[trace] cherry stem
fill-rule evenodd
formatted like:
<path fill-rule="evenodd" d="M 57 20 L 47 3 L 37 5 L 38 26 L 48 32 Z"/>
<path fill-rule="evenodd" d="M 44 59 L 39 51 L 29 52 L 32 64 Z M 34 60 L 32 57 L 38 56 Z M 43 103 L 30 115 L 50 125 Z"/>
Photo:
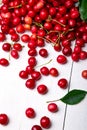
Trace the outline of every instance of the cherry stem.
<path fill-rule="evenodd" d="M 57 99 L 55 100 L 45 102 L 47 103 L 56 102 L 60 100 L 61 99 Z"/>
<path fill-rule="evenodd" d="M 22 7 L 22 4 L 19 5 L 11 7 L 8 8 L 10 9 L 18 8 Z"/>
<path fill-rule="evenodd" d="M 52 60 L 51 58 L 49 61 L 45 63 L 38 66 L 36 66 L 36 68 L 49 64 Z"/>

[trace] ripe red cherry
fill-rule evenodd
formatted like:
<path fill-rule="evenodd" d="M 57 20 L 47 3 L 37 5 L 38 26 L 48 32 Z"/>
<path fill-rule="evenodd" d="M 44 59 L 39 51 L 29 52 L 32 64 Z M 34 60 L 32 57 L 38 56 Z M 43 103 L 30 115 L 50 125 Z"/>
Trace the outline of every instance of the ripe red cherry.
<path fill-rule="evenodd" d="M 19 57 L 18 51 L 14 49 L 10 51 L 12 52 L 10 53 L 13 58 L 18 59 Z"/>
<path fill-rule="evenodd" d="M 78 54 L 74 52 L 71 54 L 71 56 L 72 60 L 78 62 L 79 60 L 79 54 Z"/>
<path fill-rule="evenodd" d="M 25 112 L 25 113 L 28 118 L 34 118 L 36 114 L 35 115 L 35 110 L 32 108 L 27 108 Z"/>
<path fill-rule="evenodd" d="M 29 49 L 28 54 L 30 56 L 36 56 L 37 54 L 37 53 L 36 49 Z"/>
<path fill-rule="evenodd" d="M 11 44 L 9 43 L 4 43 L 2 46 L 2 48 L 3 50 L 8 52 L 8 50 L 9 52 L 11 48 Z"/>
<path fill-rule="evenodd" d="M 31 74 L 34 70 L 35 69 L 31 66 L 30 65 L 26 66 L 26 72 L 29 74 Z"/>
<path fill-rule="evenodd" d="M 72 51 L 71 47 L 67 46 L 62 49 L 62 53 L 67 56 L 70 56 L 72 52 Z"/>
<path fill-rule="evenodd" d="M 0 33 L 0 42 L 3 42 L 6 38 L 5 34 L 1 32 Z"/>
<path fill-rule="evenodd" d="M 42 84 L 40 85 L 38 85 L 37 88 L 38 93 L 42 94 L 46 94 L 48 90 L 46 85 Z"/>
<path fill-rule="evenodd" d="M 9 64 L 8 60 L 4 58 L 1 58 L 0 61 L 0 65 L 4 66 L 8 66 Z"/>
<path fill-rule="evenodd" d="M 28 42 L 28 46 L 31 50 L 32 49 L 36 48 L 37 44 L 35 40 L 31 40 Z"/>
<path fill-rule="evenodd" d="M 84 79 L 87 79 L 87 70 L 83 70 L 81 74 Z"/>
<path fill-rule="evenodd" d="M 24 43 L 29 42 L 30 38 L 28 34 L 23 34 L 21 37 L 21 39 Z"/>
<path fill-rule="evenodd" d="M 19 39 L 20 39 L 18 34 L 16 33 L 15 33 L 11 35 L 11 40 L 15 42 L 19 41 Z"/>
<path fill-rule="evenodd" d="M 34 87 L 35 89 L 35 84 L 36 86 L 35 81 L 34 79 L 28 79 L 25 84 L 27 88 L 33 89 Z"/>
<path fill-rule="evenodd" d="M 47 129 L 50 128 L 51 124 L 50 118 L 46 116 L 44 116 L 40 119 L 40 123 L 42 127 Z"/>
<path fill-rule="evenodd" d="M 37 64 L 36 58 L 32 56 L 32 58 L 31 56 L 28 60 L 28 64 L 33 67 Z"/>
<path fill-rule="evenodd" d="M 45 76 L 49 75 L 49 69 L 48 68 L 44 66 L 44 68 L 43 66 L 40 70 L 41 74 L 45 75 Z"/>
<path fill-rule="evenodd" d="M 51 75 L 55 77 L 58 76 L 58 70 L 55 68 L 51 68 L 49 72 L 50 74 Z"/>
<path fill-rule="evenodd" d="M 27 79 L 28 78 L 28 74 L 27 71 L 23 70 L 19 72 L 19 77 L 21 77 L 23 79 Z"/>
<path fill-rule="evenodd" d="M 58 80 L 58 86 L 60 86 L 60 88 L 66 89 L 68 85 L 68 81 L 64 78 L 62 78 Z"/>
<path fill-rule="evenodd" d="M 39 50 L 39 52 L 40 56 L 44 57 L 44 58 L 48 56 L 48 53 L 46 49 L 43 48 Z"/>
<path fill-rule="evenodd" d="M 51 103 L 49 104 L 48 105 L 48 109 L 50 112 L 54 112 L 53 113 L 58 111 L 58 107 L 55 103 Z"/>
<path fill-rule="evenodd" d="M 46 20 L 48 17 L 48 11 L 46 9 L 42 9 L 40 12 L 40 17 L 42 20 Z"/>
<path fill-rule="evenodd" d="M 61 64 L 65 64 L 67 62 L 67 58 L 63 55 L 59 55 L 57 58 L 57 62 Z"/>
<path fill-rule="evenodd" d="M 87 53 L 85 51 L 81 51 L 79 55 L 80 59 L 83 60 L 87 58 Z"/>
<path fill-rule="evenodd" d="M 0 124 L 5 125 L 7 125 L 9 121 L 8 116 L 5 114 L 0 114 Z"/>
<path fill-rule="evenodd" d="M 22 49 L 22 45 L 19 43 L 14 43 L 13 46 L 14 49 L 18 51 L 21 51 Z"/>
<path fill-rule="evenodd" d="M 41 77 L 41 75 L 39 71 L 34 71 L 31 73 L 31 77 L 36 80 L 39 80 Z"/>
<path fill-rule="evenodd" d="M 39 125 L 36 125 L 32 126 L 31 130 L 42 130 L 42 129 Z"/>
<path fill-rule="evenodd" d="M 25 29 L 23 25 L 21 24 L 20 24 L 16 26 L 16 31 L 19 33 L 24 33 L 25 31 Z"/>

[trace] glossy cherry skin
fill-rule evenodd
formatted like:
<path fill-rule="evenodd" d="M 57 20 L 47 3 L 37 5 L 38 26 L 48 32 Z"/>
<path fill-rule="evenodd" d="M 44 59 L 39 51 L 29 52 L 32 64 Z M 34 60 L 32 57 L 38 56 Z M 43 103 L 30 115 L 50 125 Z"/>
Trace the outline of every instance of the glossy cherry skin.
<path fill-rule="evenodd" d="M 7 125 L 9 121 L 9 119 L 7 115 L 2 113 L 1 115 L 0 113 L 0 124 L 3 125 Z"/>
<path fill-rule="evenodd" d="M 31 130 L 42 130 L 42 129 L 39 125 L 36 125 L 32 126 Z"/>
<path fill-rule="evenodd" d="M 42 127 L 46 129 L 50 128 L 51 124 L 50 118 L 46 116 L 44 116 L 40 119 L 40 123 Z"/>
<path fill-rule="evenodd" d="M 48 109 L 50 112 L 54 112 L 53 113 L 58 111 L 58 107 L 55 103 L 51 103 L 49 104 L 48 105 Z"/>
<path fill-rule="evenodd" d="M 45 75 L 45 76 L 49 75 L 49 69 L 46 67 L 44 66 L 41 68 L 40 69 L 41 74 Z"/>
<path fill-rule="evenodd" d="M 38 71 L 34 71 L 31 73 L 31 77 L 36 80 L 39 80 L 41 77 L 41 73 Z"/>
<path fill-rule="evenodd" d="M 11 48 L 11 44 L 9 43 L 5 43 L 2 45 L 2 49 L 7 52 L 9 52 Z"/>
<path fill-rule="evenodd" d="M 43 84 L 39 85 L 38 84 L 37 89 L 38 93 L 42 94 L 46 94 L 48 90 L 47 86 Z"/>
<path fill-rule="evenodd" d="M 19 72 L 19 77 L 23 79 L 27 79 L 28 78 L 28 74 L 27 71 L 23 70 Z"/>
<path fill-rule="evenodd" d="M 41 56 L 45 58 L 48 56 L 48 53 L 46 49 L 43 48 L 39 50 L 40 57 Z"/>
<path fill-rule="evenodd" d="M 27 88 L 31 89 L 35 88 L 36 83 L 34 79 L 28 79 L 25 83 L 25 84 Z"/>
<path fill-rule="evenodd" d="M 61 78 L 60 80 L 59 78 L 58 85 L 61 87 L 59 88 L 66 89 L 68 85 L 68 81 L 64 78 Z"/>
<path fill-rule="evenodd" d="M 25 113 L 28 118 L 34 118 L 36 114 L 35 115 L 35 110 L 32 108 L 27 108 L 25 112 Z"/>
<path fill-rule="evenodd" d="M 59 55 L 57 58 L 57 62 L 61 64 L 65 64 L 67 62 L 67 58 L 63 55 Z"/>
<path fill-rule="evenodd" d="M 4 66 L 8 66 L 9 65 L 9 61 L 5 58 L 1 58 L 0 61 L 0 65 Z"/>
<path fill-rule="evenodd" d="M 55 68 L 51 68 L 49 71 L 50 75 L 54 76 L 54 77 L 58 76 L 58 70 Z"/>
<path fill-rule="evenodd" d="M 81 74 L 84 79 L 87 79 L 87 70 L 83 70 Z"/>

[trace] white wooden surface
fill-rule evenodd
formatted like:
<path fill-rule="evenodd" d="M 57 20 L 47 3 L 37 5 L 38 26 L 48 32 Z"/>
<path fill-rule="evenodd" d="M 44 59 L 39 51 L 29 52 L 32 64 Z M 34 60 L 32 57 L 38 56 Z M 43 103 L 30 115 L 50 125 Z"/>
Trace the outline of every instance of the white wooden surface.
<path fill-rule="evenodd" d="M 40 65 L 47 62 L 52 58 L 52 62 L 47 65 L 46 66 L 50 68 L 55 66 L 58 70 L 59 71 L 59 75 L 56 79 L 51 76 L 43 76 L 41 80 L 37 82 L 37 85 L 42 83 L 46 84 L 49 90 L 47 94 L 46 95 L 42 95 L 38 94 L 36 88 L 34 90 L 30 90 L 25 87 L 25 81 L 27 80 L 22 80 L 19 76 L 19 71 L 23 69 L 27 66 L 27 61 L 28 57 L 27 52 L 27 48 L 26 44 L 25 47 L 21 53 L 20 51 L 20 57 L 17 61 L 12 58 L 10 60 L 10 64 L 8 67 L 4 67 L 0 66 L 0 113 L 5 113 L 9 116 L 10 120 L 9 125 L 5 126 L 0 125 L 0 130 L 31 130 L 32 125 L 37 124 L 39 124 L 40 118 L 45 115 L 50 117 L 52 121 L 52 126 L 49 130 L 87 130 L 87 102 L 87 96 L 80 104 L 73 106 L 68 106 L 67 105 L 65 122 L 64 123 L 65 111 L 66 105 L 60 101 L 56 102 L 58 104 L 59 110 L 57 113 L 50 113 L 47 109 L 47 105 L 46 101 L 57 99 L 64 96 L 68 91 L 68 88 L 64 90 L 58 87 L 57 83 L 59 79 L 64 77 L 65 78 L 69 81 L 70 80 L 70 76 L 72 64 L 72 61 L 70 57 L 68 57 L 68 63 L 64 65 L 59 65 L 56 61 L 56 57 L 61 53 L 55 52 L 50 44 L 46 44 L 45 49 L 46 47 L 49 53 L 49 57 L 44 59 L 39 56 L 37 56 L 38 65 Z M 73 68 L 70 86 L 70 89 L 74 89 L 74 88 L 87 90 L 87 80 L 83 79 L 81 76 L 81 72 L 83 69 L 87 69 L 87 60 L 83 61 L 78 62 L 80 63 L 75 63 L 73 64 Z M 36 117 L 33 119 L 28 119 L 25 115 L 25 111 L 27 107 L 32 107 L 35 109 L 36 113 Z M 0 58 L 4 57 L 8 59 L 9 55 L 9 54 L 3 51 L 2 51 L 1 47 L 2 43 L 0 43 Z M 38 71 L 41 68 L 37 68 Z M 40 48 L 36 49 L 39 51 Z M 87 49 L 87 47 L 84 48 Z"/>

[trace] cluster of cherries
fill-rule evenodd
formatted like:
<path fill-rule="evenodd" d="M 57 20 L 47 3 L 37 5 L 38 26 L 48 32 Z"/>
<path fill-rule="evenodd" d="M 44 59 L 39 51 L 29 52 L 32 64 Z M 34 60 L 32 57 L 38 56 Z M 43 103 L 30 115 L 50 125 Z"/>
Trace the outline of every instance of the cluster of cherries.
<path fill-rule="evenodd" d="M 42 75 L 46 76 L 50 75 L 54 77 L 58 76 L 59 72 L 58 71 L 55 67 L 51 68 L 50 69 L 45 66 L 41 67 L 39 72 L 34 68 L 37 64 L 37 60 L 35 56 L 37 56 L 37 47 L 40 47 L 39 54 L 41 57 L 46 58 L 49 54 L 47 50 L 44 48 L 45 44 L 50 44 L 53 46 L 54 50 L 58 52 L 60 51 L 63 53 L 57 57 L 56 60 L 59 64 L 63 64 L 67 63 L 67 60 L 68 56 L 71 56 L 72 60 L 75 61 L 83 60 L 87 59 L 87 52 L 83 49 L 85 45 L 87 42 L 87 23 L 81 20 L 78 8 L 75 4 L 79 1 L 77 0 L 59 0 L 61 1 L 55 0 L 19 0 L 2 0 L 2 4 L 0 8 L 0 25 L 1 29 L 0 36 L 0 42 L 4 42 L 7 38 L 8 34 L 12 41 L 12 45 L 8 42 L 3 43 L 2 48 L 4 51 L 9 52 L 12 57 L 16 59 L 20 58 L 19 57 L 19 52 L 22 51 L 23 47 L 20 43 L 19 40 L 27 44 L 29 57 L 28 60 L 28 64 L 25 69 L 19 72 L 19 76 L 23 79 L 27 79 L 25 83 L 25 86 L 30 89 L 34 89 L 38 80 L 41 79 Z M 40 125 L 35 125 L 30 129 L 33 130 L 42 130 L 42 128 L 50 128 L 51 124 L 50 118 L 46 116 L 45 116 L 40 119 Z M 46 94 L 48 91 L 47 85 L 42 84 L 36 87 L 39 94 Z M 68 82 L 66 78 L 62 78 L 58 81 L 57 85 L 64 89 L 68 87 Z M 35 116 L 35 110 L 32 108 L 28 108 L 25 113 L 28 118 L 34 118 Z M 48 110 L 51 112 L 56 112 L 58 111 L 58 107 L 55 103 L 52 103 L 48 104 Z M 8 118 L 6 114 L 0 114 L 0 124 L 4 125 L 8 123 Z M 8 66 L 9 65 L 9 61 L 5 58 L 1 58 L 0 61 L 0 65 L 4 66 Z M 72 48 L 73 44 L 72 40 L 75 40 L 75 45 L 73 50 Z M 31 32 L 31 35 L 29 35 L 25 32 Z M 86 78 L 87 76 L 87 70 L 86 72 Z M 30 74 L 31 78 L 28 78 Z"/>

